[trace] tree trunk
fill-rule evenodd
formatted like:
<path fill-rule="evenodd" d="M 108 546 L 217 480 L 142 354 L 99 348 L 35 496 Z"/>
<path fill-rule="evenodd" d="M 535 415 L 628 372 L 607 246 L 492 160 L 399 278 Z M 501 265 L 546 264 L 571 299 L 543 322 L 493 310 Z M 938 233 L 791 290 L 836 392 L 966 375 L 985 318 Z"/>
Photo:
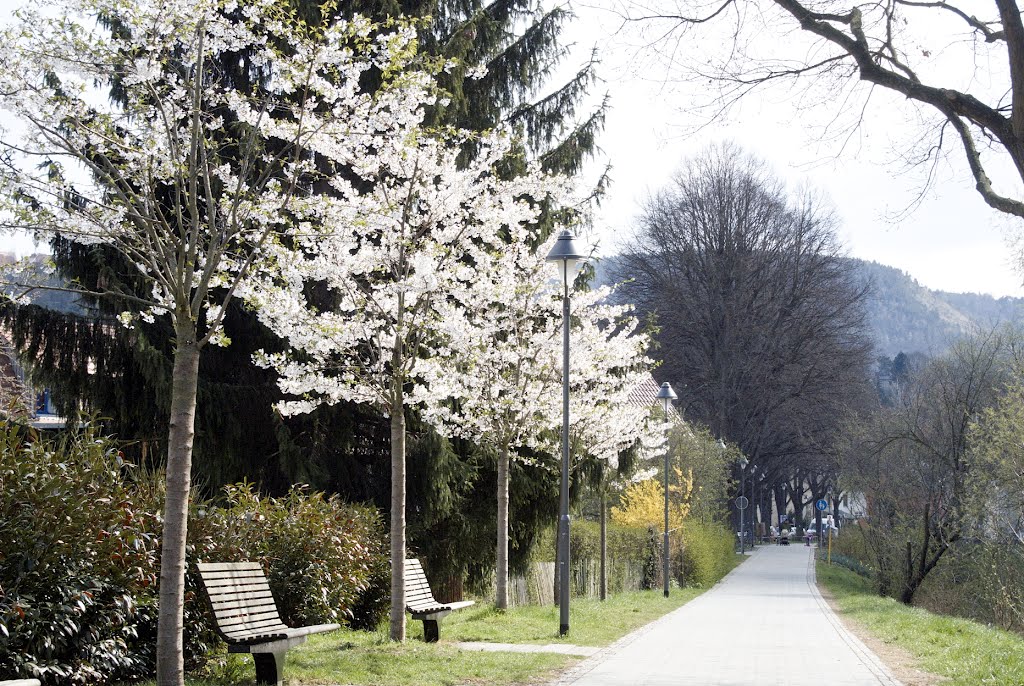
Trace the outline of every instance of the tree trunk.
<path fill-rule="evenodd" d="M 777 484 L 773 490 L 773 495 L 775 502 L 776 515 L 781 526 L 781 519 L 786 513 L 786 505 L 787 501 L 784 486 L 781 484 Z"/>
<path fill-rule="evenodd" d="M 923 535 L 922 546 L 919 558 L 919 566 L 915 569 L 911 541 L 906 541 L 906 575 L 904 587 L 900 595 L 899 601 L 910 606 L 917 591 L 923 583 L 928 574 L 932 571 L 949 547 L 947 542 L 937 541 L 937 549 L 930 555 L 930 545 L 932 537 L 930 509 L 930 504 L 926 504 L 923 517 Z M 952 540 L 957 540 L 960 535 L 956 535 Z"/>
<path fill-rule="evenodd" d="M 509 576 L 508 567 L 509 509 L 509 453 L 507 443 L 499 450 L 497 470 L 497 538 L 496 561 L 496 595 L 495 604 L 498 609 L 504 610 L 508 608 L 508 580 Z"/>
<path fill-rule="evenodd" d="M 184 686 L 183 635 L 183 613 L 188 512 L 200 352 L 193 325 L 189 322 L 175 325 L 177 342 L 174 352 L 174 359 L 166 473 L 166 496 L 161 544 L 161 554 L 157 644 L 157 686 Z"/>
<path fill-rule="evenodd" d="M 914 571 L 913 564 L 912 541 L 906 541 L 905 581 L 903 589 L 900 595 L 900 602 L 909 605 L 912 601 L 915 590 L 914 585 Z"/>
<path fill-rule="evenodd" d="M 600 577 L 599 581 L 600 585 L 600 600 L 606 600 L 607 594 L 607 496 L 602 490 L 600 504 Z"/>
<path fill-rule="evenodd" d="M 405 506 L 406 502 L 405 483 L 405 429 L 404 408 L 399 406 L 392 409 L 391 424 L 391 454 L 392 468 L 390 537 L 391 541 L 391 587 L 390 636 L 391 640 L 401 642 L 405 640 L 406 624 L 404 574 L 405 548 Z"/>
<path fill-rule="evenodd" d="M 406 545 L 406 472 L 404 395 L 402 370 L 403 366 L 403 343 L 400 337 L 402 329 L 400 316 L 392 356 L 391 421 L 391 516 L 390 526 L 391 584 L 390 637 L 392 641 L 404 642 L 406 630 L 404 568 Z"/>

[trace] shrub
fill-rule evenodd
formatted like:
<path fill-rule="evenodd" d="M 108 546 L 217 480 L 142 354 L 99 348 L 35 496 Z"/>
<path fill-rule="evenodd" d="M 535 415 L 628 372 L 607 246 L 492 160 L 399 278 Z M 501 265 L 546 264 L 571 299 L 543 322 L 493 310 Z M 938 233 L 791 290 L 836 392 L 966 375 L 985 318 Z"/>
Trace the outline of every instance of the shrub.
<path fill-rule="evenodd" d="M 631 527 L 609 524 L 607 528 L 607 577 L 608 591 L 612 593 L 638 589 L 642 586 L 643 567 L 648 555 L 649 536 L 647 527 Z M 579 595 L 597 595 L 599 586 L 598 582 L 600 555 L 600 526 L 597 521 L 573 521 L 570 531 L 571 568 L 573 583 L 573 593 Z M 531 558 L 532 563 L 553 562 L 556 544 L 556 531 L 552 528 L 543 532 L 533 550 Z M 483 592 L 489 592 L 491 587 L 487 586 Z M 655 551 L 659 561 L 661 554 Z"/>
<path fill-rule="evenodd" d="M 733 568 L 735 558 L 734 543 L 727 527 L 717 524 L 704 524 L 689 520 L 684 523 L 680 532 L 672 534 L 670 545 L 673 552 L 673 568 L 676 574 L 674 581 L 681 586 L 707 587 L 716 583 Z M 659 529 L 652 527 L 628 527 L 610 524 L 608 528 L 608 592 L 657 588 L 662 587 L 662 552 L 663 540 Z M 599 522 L 573 522 L 570 538 L 573 577 L 577 585 L 588 580 L 588 574 L 594 574 L 600 557 Z M 553 531 L 547 531 L 535 552 L 535 560 L 553 561 L 554 543 Z M 583 593 L 583 589 L 574 587 L 574 593 Z M 584 586 L 596 588 L 596 582 Z"/>
<path fill-rule="evenodd" d="M 50 684 L 82 684 L 114 679 L 133 679 L 149 674 L 154 663 L 153 642 L 148 639 L 156 620 L 156 593 L 158 506 L 153 488 L 134 488 L 115 444 L 88 425 L 55 441 L 27 440 L 20 429 L 9 423 L 0 428 L 0 674 L 37 677 Z"/>
<path fill-rule="evenodd" d="M 382 564 L 387 565 L 382 520 L 375 508 L 344 503 L 335 496 L 327 497 L 320 493 L 307 493 L 304 486 L 293 487 L 283 498 L 261 498 L 249 482 L 227 486 L 227 507 L 209 508 L 204 512 L 201 536 L 194 536 L 194 557 L 190 562 L 255 560 L 263 564 L 280 613 L 286 624 L 294 625 L 333 622 L 349 623 L 354 618 L 354 609 L 364 594 L 379 595 L 380 589 L 370 588 Z M 373 608 L 360 606 L 363 612 L 373 612 Z"/>
<path fill-rule="evenodd" d="M 854 525 L 843 526 L 842 535 L 832 537 L 831 542 L 833 559 L 837 554 L 856 561 L 865 567 L 870 569 L 874 567 L 873 562 L 875 558 L 867 543 L 866 538 L 867 534 L 862 527 Z"/>
<path fill-rule="evenodd" d="M 1024 631 L 1024 586 L 1020 583 L 1024 575 L 1024 546 L 1013 541 L 995 541 L 975 538 L 959 540 L 939 563 L 915 595 L 914 604 L 938 613 L 964 617 L 1009 630 Z"/>
<path fill-rule="evenodd" d="M 57 440 L 27 440 L 17 427 L 9 424 L 0 427 L 0 675 L 41 678 L 46 684 L 95 684 L 142 679 L 154 673 L 160 517 L 163 505 L 162 479 L 124 464 L 113 440 L 98 435 L 90 424 Z M 387 601 L 387 560 L 382 523 L 377 511 L 295 488 L 283 499 L 261 499 L 249 483 L 229 487 L 225 508 L 197 502 L 190 512 L 188 562 L 250 560 L 262 561 L 285 623 L 357 622 L 370 627 L 381 617 Z M 191 573 L 186 575 L 185 632 L 186 667 L 193 670 L 201 666 L 218 642 L 209 609 Z"/>
<path fill-rule="evenodd" d="M 688 521 L 683 524 L 683 539 L 681 568 L 683 585 L 706 587 L 715 584 L 732 569 L 735 556 L 733 537 L 727 527 L 719 524 L 702 524 L 698 522 Z"/>

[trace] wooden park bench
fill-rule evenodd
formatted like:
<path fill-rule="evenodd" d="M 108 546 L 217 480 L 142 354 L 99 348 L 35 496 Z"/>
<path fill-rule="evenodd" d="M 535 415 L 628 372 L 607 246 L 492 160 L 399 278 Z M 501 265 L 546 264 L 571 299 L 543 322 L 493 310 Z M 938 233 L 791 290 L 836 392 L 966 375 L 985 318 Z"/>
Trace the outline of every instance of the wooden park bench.
<path fill-rule="evenodd" d="M 475 601 L 464 601 L 449 603 L 441 603 L 434 599 L 422 566 L 418 559 L 406 559 L 404 569 L 404 575 L 406 598 L 406 610 L 411 613 L 413 619 L 423 621 L 424 641 L 429 642 L 437 642 L 439 638 L 439 621 L 453 611 L 473 605 Z"/>
<path fill-rule="evenodd" d="M 215 617 L 217 631 L 228 644 L 228 651 L 234 653 L 252 653 L 255 665 L 257 683 L 281 686 L 286 653 L 288 649 L 305 642 L 309 635 L 338 629 L 340 624 L 325 624 L 294 628 L 287 627 L 281 620 L 267 580 L 259 563 L 253 562 L 231 563 L 200 563 L 196 565 Z"/>

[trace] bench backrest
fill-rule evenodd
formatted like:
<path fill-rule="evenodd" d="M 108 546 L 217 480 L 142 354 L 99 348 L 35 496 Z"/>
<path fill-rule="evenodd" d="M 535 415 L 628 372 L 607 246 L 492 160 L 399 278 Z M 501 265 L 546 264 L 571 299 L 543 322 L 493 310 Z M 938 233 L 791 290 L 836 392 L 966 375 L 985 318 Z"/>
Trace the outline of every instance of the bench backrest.
<path fill-rule="evenodd" d="M 434 599 L 422 566 L 418 559 L 405 559 L 404 573 L 406 600 L 406 606 L 411 609 L 437 606 L 441 604 Z"/>
<path fill-rule="evenodd" d="M 241 642 L 258 637 L 264 637 L 287 630 L 280 617 L 267 580 L 259 563 L 253 562 L 237 562 L 233 563 L 200 563 L 196 565 L 212 607 L 218 630 L 228 642 Z"/>

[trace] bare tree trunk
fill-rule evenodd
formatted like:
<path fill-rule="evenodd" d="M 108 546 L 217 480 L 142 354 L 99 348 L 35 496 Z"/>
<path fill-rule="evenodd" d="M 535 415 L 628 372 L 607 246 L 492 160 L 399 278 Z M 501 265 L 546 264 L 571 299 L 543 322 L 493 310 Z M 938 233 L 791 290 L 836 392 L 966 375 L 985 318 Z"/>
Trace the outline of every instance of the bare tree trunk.
<path fill-rule="evenodd" d="M 923 518 L 923 537 L 919 568 L 923 574 L 928 564 L 930 537 L 931 539 L 931 520 L 930 503 L 926 503 Z"/>
<path fill-rule="evenodd" d="M 391 426 L 391 457 L 392 461 L 391 514 L 390 528 L 391 548 L 390 552 L 392 565 L 391 578 L 390 638 L 394 641 L 404 641 L 406 628 L 404 574 L 405 548 L 405 504 L 406 499 L 405 486 L 405 429 L 404 408 L 400 406 L 392 409 Z"/>
<path fill-rule="evenodd" d="M 401 642 L 405 641 L 406 629 L 404 568 L 406 545 L 406 474 L 405 429 L 403 379 L 401 371 L 403 367 L 403 343 L 396 335 L 393 352 L 391 402 L 391 516 L 390 527 L 391 583 L 390 640 Z"/>
<path fill-rule="evenodd" d="M 607 494 L 602 490 L 600 504 L 600 600 L 606 600 L 607 594 L 607 572 L 606 568 L 607 564 Z"/>
<path fill-rule="evenodd" d="M 157 639 L 157 686 L 184 686 L 183 635 L 183 613 L 188 511 L 200 352 L 193 325 L 189 324 L 176 323 L 177 344 L 174 353 L 174 359 L 166 473 L 166 496 L 161 551 L 158 626 Z"/>
<path fill-rule="evenodd" d="M 904 604 L 911 604 L 916 593 L 926 578 L 939 562 L 949 548 L 949 543 L 936 539 L 936 549 L 932 553 L 930 545 L 933 540 L 930 504 L 926 504 L 924 513 L 922 549 L 918 558 L 918 566 L 915 570 L 911 541 L 906 542 L 906 580 L 899 599 Z M 959 533 L 949 541 L 959 540 Z"/>
<path fill-rule="evenodd" d="M 778 483 L 773 490 L 773 495 L 775 502 L 776 513 L 780 524 L 782 518 L 786 513 L 786 505 L 787 501 L 784 484 Z"/>
<path fill-rule="evenodd" d="M 913 561 L 912 542 L 908 540 L 906 544 L 905 581 L 903 590 L 900 595 L 900 601 L 905 604 L 910 604 L 914 595 L 913 584 L 914 574 Z"/>
<path fill-rule="evenodd" d="M 509 576 L 508 565 L 509 509 L 509 453 L 507 443 L 499 450 L 497 470 L 497 538 L 496 561 L 496 596 L 495 603 L 496 607 L 503 610 L 508 608 L 508 580 Z"/>

